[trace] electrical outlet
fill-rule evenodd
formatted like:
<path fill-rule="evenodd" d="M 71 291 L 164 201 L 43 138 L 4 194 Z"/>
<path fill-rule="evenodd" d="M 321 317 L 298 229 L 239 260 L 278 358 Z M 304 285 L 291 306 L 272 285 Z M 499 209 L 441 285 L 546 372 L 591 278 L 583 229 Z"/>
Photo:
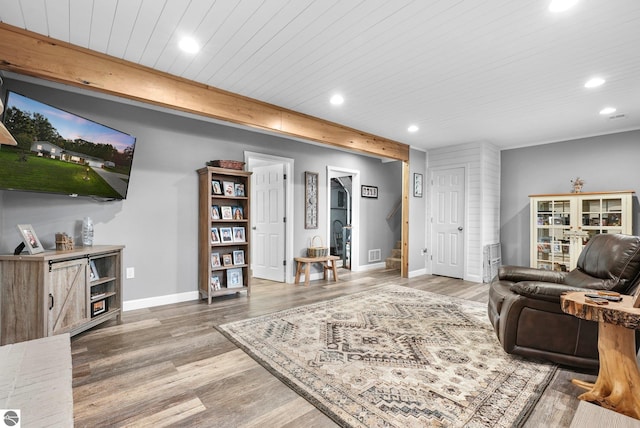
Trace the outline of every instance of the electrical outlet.
<path fill-rule="evenodd" d="M 135 278 L 135 271 L 134 267 L 129 267 L 127 268 L 126 269 L 126 279 L 131 279 Z"/>

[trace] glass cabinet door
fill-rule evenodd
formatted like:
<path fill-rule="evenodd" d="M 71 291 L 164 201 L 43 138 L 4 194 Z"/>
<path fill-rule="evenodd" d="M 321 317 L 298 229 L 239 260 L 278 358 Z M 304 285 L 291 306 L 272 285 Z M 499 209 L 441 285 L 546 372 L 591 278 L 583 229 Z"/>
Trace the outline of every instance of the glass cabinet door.
<path fill-rule="evenodd" d="M 623 203 L 623 199 L 619 197 L 612 198 L 600 197 L 586 197 L 581 199 L 581 229 L 588 233 L 582 240 L 582 246 L 586 245 L 589 239 L 596 234 L 605 233 L 623 233 L 622 223 Z"/>
<path fill-rule="evenodd" d="M 536 242 L 537 248 L 536 265 L 538 268 L 550 270 L 565 271 L 569 270 L 570 261 L 569 240 L 565 235 L 565 231 L 570 230 L 571 220 L 571 204 L 569 200 L 546 200 L 536 202 L 537 211 Z"/>

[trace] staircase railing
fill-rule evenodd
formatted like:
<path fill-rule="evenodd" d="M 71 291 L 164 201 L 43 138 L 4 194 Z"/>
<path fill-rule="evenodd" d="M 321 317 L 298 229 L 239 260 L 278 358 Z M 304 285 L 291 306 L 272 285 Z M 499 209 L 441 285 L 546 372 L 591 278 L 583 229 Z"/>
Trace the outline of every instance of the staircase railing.
<path fill-rule="evenodd" d="M 400 208 L 402 204 L 402 200 L 399 200 L 394 206 L 387 216 L 386 215 L 386 220 L 390 220 L 396 213 Z"/>

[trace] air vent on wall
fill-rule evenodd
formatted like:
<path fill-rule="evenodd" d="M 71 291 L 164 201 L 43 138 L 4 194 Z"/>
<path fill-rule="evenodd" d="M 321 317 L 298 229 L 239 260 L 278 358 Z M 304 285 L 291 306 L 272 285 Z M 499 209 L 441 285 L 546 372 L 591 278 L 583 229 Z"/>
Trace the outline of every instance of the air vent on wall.
<path fill-rule="evenodd" d="M 368 262 L 373 262 L 380 261 L 381 259 L 381 249 L 374 249 L 368 251 Z"/>

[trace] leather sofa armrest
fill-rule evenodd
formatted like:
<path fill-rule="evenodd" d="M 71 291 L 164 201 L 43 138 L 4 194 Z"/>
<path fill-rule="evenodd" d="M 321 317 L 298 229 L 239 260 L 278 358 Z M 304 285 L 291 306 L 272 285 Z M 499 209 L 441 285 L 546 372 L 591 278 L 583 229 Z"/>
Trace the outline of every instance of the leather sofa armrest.
<path fill-rule="evenodd" d="M 515 282 L 526 281 L 538 281 L 550 283 L 556 283 L 560 284 L 564 282 L 565 277 L 568 272 L 553 271 L 533 268 L 520 266 L 504 265 L 506 266 L 499 266 L 498 279 Z"/>
<path fill-rule="evenodd" d="M 560 284 L 537 281 L 521 281 L 510 286 L 510 290 L 520 295 L 534 299 L 550 301 L 551 302 L 560 302 L 560 296 L 565 293 L 576 291 L 589 291 L 588 289 Z"/>

